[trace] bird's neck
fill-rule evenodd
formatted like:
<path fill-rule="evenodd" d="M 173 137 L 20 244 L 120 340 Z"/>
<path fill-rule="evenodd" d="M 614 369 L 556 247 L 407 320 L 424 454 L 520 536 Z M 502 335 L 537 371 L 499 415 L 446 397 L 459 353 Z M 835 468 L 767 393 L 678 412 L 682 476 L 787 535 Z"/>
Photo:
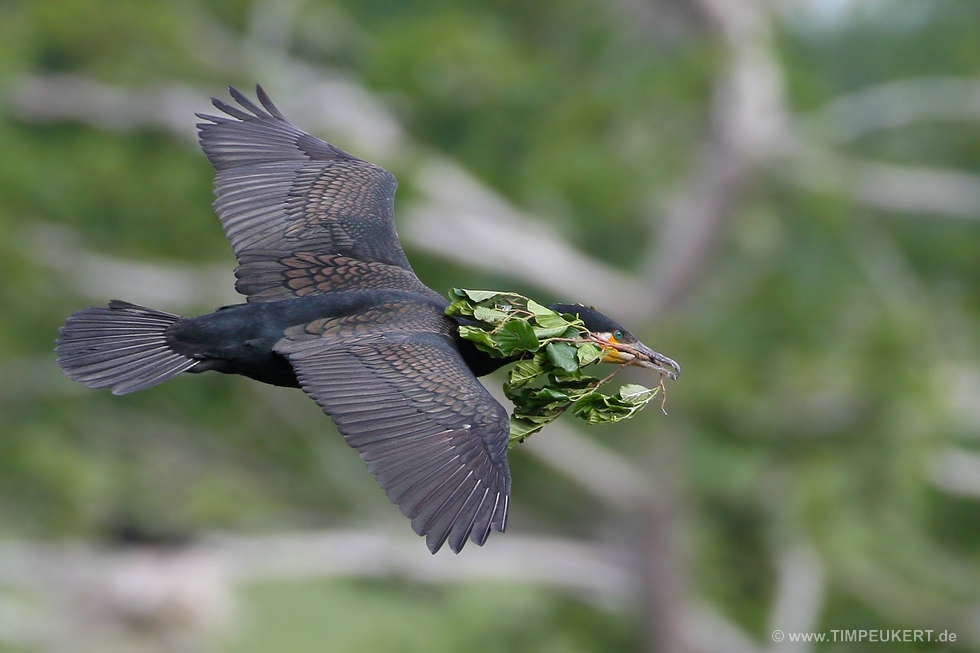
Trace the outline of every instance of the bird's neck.
<path fill-rule="evenodd" d="M 495 358 L 477 348 L 473 342 L 461 338 L 457 338 L 457 345 L 462 357 L 475 376 L 479 377 L 491 373 L 508 364 L 520 360 L 517 356 L 506 358 Z"/>

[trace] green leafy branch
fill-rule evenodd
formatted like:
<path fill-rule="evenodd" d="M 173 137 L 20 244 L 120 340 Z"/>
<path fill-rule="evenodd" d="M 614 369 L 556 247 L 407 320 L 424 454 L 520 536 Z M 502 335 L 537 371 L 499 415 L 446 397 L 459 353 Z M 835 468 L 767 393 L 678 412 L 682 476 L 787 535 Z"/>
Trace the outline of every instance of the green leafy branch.
<path fill-rule="evenodd" d="M 570 408 L 573 415 L 591 424 L 611 423 L 632 417 L 663 390 L 663 384 L 651 389 L 635 384 L 626 384 L 611 396 L 597 391 L 627 365 L 622 363 L 610 374 L 601 378 L 585 373 L 583 369 L 600 362 L 611 348 L 628 348 L 601 340 L 587 329 L 584 323 L 574 315 L 559 313 L 517 293 L 460 289 L 450 291 L 451 304 L 446 310 L 447 315 L 464 318 L 469 323 L 459 326 L 459 335 L 493 358 L 518 358 L 504 385 L 504 393 L 514 406 L 510 421 L 510 446 L 522 442 Z"/>

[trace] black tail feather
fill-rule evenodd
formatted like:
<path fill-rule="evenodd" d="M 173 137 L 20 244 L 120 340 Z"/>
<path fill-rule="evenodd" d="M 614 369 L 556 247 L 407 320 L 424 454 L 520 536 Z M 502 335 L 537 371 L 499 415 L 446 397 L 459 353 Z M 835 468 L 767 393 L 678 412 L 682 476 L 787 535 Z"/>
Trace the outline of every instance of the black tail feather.
<path fill-rule="evenodd" d="M 72 314 L 60 330 L 56 348 L 57 363 L 70 378 L 92 388 L 111 388 L 113 393 L 118 395 L 130 393 L 159 384 L 193 367 L 196 361 L 172 350 L 166 342 L 166 330 L 181 318 L 177 315 L 144 307 L 119 300 L 112 300 L 107 307 L 88 307 Z"/>

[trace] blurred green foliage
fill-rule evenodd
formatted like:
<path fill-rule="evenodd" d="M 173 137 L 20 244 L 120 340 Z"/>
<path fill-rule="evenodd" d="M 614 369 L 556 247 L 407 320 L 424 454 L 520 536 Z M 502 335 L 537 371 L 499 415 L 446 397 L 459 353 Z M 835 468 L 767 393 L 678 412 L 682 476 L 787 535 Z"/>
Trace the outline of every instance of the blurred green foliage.
<path fill-rule="evenodd" d="M 543 651 L 549 653 L 585 653 L 593 651 L 632 651 L 639 645 L 637 634 L 626 618 L 607 615 L 572 600 L 557 598 L 539 590 L 498 585 L 438 589 L 409 584 L 360 582 L 260 584 L 246 594 L 246 609 L 253 618 L 231 646 L 241 653 L 257 653 L 279 648 L 287 640 L 295 653 L 312 653 L 323 650 L 325 641 L 334 651 L 401 651 L 405 653 L 472 650 L 484 653 L 508 653 L 512 651 Z"/>
<path fill-rule="evenodd" d="M 828 578 L 822 628 L 925 628 L 980 600 L 980 501 L 943 492 L 930 473 L 946 446 L 976 452 L 979 426 L 956 407 L 957 381 L 977 372 L 980 359 L 980 223 L 931 215 L 899 216 L 839 196 L 808 193 L 762 171 L 725 234 L 705 280 L 678 311 L 630 328 L 646 342 L 681 362 L 686 374 L 670 390 L 670 418 L 654 415 L 588 434 L 640 464 L 666 424 L 682 433 L 684 490 L 693 592 L 765 642 L 777 575 L 776 552 L 803 542 L 818 554 Z M 299 393 L 258 387 L 243 379 L 194 377 L 125 398 L 84 390 L 59 377 L 51 349 L 61 319 L 93 300 L 46 260 L 38 226 L 68 227 L 85 249 L 107 256 L 161 263 L 234 264 L 210 205 L 212 172 L 203 155 L 161 130 L 111 131 L 73 122 L 38 124 L 15 113 L 5 93 L 24 74 L 76 74 L 131 88 L 181 81 L 214 90 L 255 77 L 246 67 L 235 80 L 207 54 L 209 27 L 240 37 L 253 30 L 260 3 L 219 1 L 7 0 L 0 5 L 0 511 L 1 537 L 122 539 L 132 532 L 167 540 L 219 528 L 248 533 L 390 521 L 408 529 L 325 417 Z M 359 78 L 381 97 L 419 144 L 454 158 L 516 204 L 550 221 L 587 253 L 634 271 L 656 233 L 655 216 L 680 183 L 709 128 L 711 85 L 725 55 L 690 17 L 651 32 L 619 5 L 588 1 L 311 0 L 296 3 L 294 57 Z M 607 610 L 540 589 L 485 586 L 438 589 L 397 582 L 258 584 L 244 596 L 249 619 L 227 650 L 246 651 L 334 651 L 631 651 L 640 648 L 644 626 L 639 612 Z M 781 27 L 776 38 L 792 108 L 806 114 L 845 92 L 914 75 L 980 75 L 980 9 L 972 2 L 887 0 L 888 7 L 832 28 Z M 513 532 L 627 540 L 639 536 L 582 489 L 529 457 L 516 452 Z M 943 166 L 980 174 L 980 122 L 918 124 L 868 135 L 846 145 L 846 154 L 898 164 Z M 418 272 L 431 287 L 511 287 L 546 301 L 561 300 L 509 280 L 409 251 Z M 922 611 L 923 623 L 908 623 L 906 605 Z M 402 193 L 411 193 L 411 170 L 405 170 Z M 941 650 L 933 644 L 888 650 Z"/>

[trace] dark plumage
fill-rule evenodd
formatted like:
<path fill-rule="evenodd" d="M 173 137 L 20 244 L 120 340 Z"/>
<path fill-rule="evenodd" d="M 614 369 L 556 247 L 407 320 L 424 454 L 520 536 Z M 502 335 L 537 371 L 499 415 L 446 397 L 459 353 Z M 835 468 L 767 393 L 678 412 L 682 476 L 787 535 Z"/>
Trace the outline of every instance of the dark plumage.
<path fill-rule="evenodd" d="M 445 542 L 457 553 L 468 539 L 482 546 L 491 530 L 504 531 L 508 514 L 511 480 L 506 458 L 509 428 L 508 412 L 475 379 L 509 361 L 489 358 L 458 337 L 457 323 L 443 314 L 448 301 L 417 279 L 397 238 L 392 216 L 396 181 L 390 173 L 309 135 L 290 124 L 258 86 L 259 107 L 233 88 L 230 92 L 241 108 L 213 99 L 213 103 L 225 116 L 200 115 L 199 142 L 217 172 L 214 206 L 238 260 L 236 289 L 247 297 L 247 303 L 224 307 L 204 316 L 186 318 L 117 300 L 73 313 L 58 333 L 57 362 L 72 379 L 119 395 L 151 387 L 184 372 L 214 371 L 243 375 L 265 383 L 302 388 L 331 417 L 388 494 L 435 553 Z M 558 310 L 579 313 L 593 331 L 609 333 L 612 340 L 641 345 L 618 324 L 588 307 L 556 304 Z"/>

